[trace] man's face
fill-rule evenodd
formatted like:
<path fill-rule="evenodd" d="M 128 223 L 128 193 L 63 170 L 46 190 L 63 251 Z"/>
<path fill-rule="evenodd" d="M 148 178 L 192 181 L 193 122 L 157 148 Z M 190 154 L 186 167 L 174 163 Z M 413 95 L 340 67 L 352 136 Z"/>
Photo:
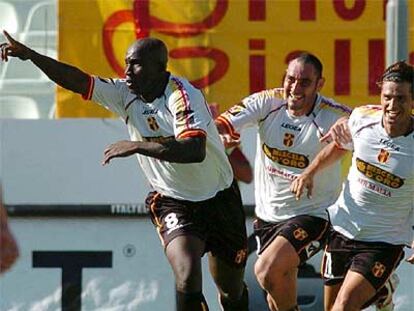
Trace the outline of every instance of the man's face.
<path fill-rule="evenodd" d="M 396 82 L 386 81 L 382 83 L 381 92 L 381 103 L 383 114 L 383 123 L 387 133 L 393 136 L 399 136 L 404 134 L 411 125 L 411 111 L 414 107 L 414 102 L 411 91 L 412 85 L 407 82 Z"/>
<path fill-rule="evenodd" d="M 141 95 L 145 94 L 153 88 L 154 82 L 160 78 L 160 68 L 159 64 L 154 61 L 153 58 L 148 55 L 148 53 L 141 53 L 137 45 L 132 45 L 128 50 L 126 54 L 125 63 L 126 64 L 125 71 L 126 84 L 131 91 L 137 95 Z"/>
<path fill-rule="evenodd" d="M 324 82 L 324 78 L 320 78 L 312 64 L 305 64 L 296 60 L 294 60 L 289 63 L 283 85 L 288 105 L 288 109 L 290 113 L 296 116 L 300 116 L 308 113 L 312 107 L 316 98 L 318 92 L 322 87 Z"/>

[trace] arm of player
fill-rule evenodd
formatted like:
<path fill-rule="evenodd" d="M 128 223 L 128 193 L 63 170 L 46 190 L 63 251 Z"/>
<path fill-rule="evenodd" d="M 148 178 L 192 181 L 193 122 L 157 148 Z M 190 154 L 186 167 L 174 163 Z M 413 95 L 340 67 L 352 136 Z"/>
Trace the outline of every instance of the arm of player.
<path fill-rule="evenodd" d="M 9 269 L 15 262 L 19 255 L 17 244 L 12 234 L 8 225 L 7 215 L 6 211 L 1 202 L 0 203 L 0 273 L 2 273 Z"/>
<path fill-rule="evenodd" d="M 352 138 L 350 130 L 348 124 L 349 117 L 347 116 L 339 119 L 332 125 L 327 134 L 326 134 L 319 140 L 322 142 L 329 142 L 333 141 L 338 145 L 344 145 L 344 146 L 348 144 L 352 141 Z"/>
<path fill-rule="evenodd" d="M 17 57 L 22 60 L 30 60 L 53 81 L 64 88 L 80 94 L 87 94 L 89 83 L 89 75 L 77 68 L 67 64 L 63 63 L 44 55 L 38 53 L 16 40 L 5 31 L 2 31 L 8 42 L 0 44 L 0 57 L 2 61 L 8 61 L 8 56 Z"/>
<path fill-rule="evenodd" d="M 313 179 L 316 173 L 320 171 L 329 166 L 343 157 L 348 151 L 337 147 L 335 143 L 333 142 L 323 148 L 311 163 L 292 183 L 290 187 L 290 191 L 295 194 L 297 200 L 299 200 L 306 188 L 308 198 L 311 198 L 312 194 L 313 186 Z"/>
<path fill-rule="evenodd" d="M 253 178 L 253 171 L 249 161 L 239 147 L 229 149 L 225 149 L 228 156 L 229 161 L 233 170 L 234 176 L 237 181 L 240 181 L 248 184 L 252 182 Z"/>
<path fill-rule="evenodd" d="M 102 162 L 102 166 L 110 163 L 111 159 L 121 157 L 127 157 L 136 153 L 151 157 L 170 162 L 183 163 L 191 163 L 202 162 L 206 155 L 206 138 L 202 136 L 198 136 L 196 137 L 191 137 L 180 139 L 172 139 L 166 142 L 161 143 L 157 142 L 127 141 L 120 141 L 110 145 L 104 151 L 104 158 Z"/>

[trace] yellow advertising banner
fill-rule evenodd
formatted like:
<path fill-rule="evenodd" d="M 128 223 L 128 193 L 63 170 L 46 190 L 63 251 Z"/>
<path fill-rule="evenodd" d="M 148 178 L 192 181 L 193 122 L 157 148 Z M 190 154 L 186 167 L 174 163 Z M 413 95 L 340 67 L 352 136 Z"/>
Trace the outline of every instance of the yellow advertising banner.
<path fill-rule="evenodd" d="M 324 75 L 327 81 L 322 93 L 350 106 L 379 102 L 378 91 L 375 83 L 385 66 L 385 16 L 386 0 L 167 0 L 59 0 L 59 56 L 60 60 L 74 65 L 91 74 L 106 77 L 122 77 L 125 51 L 134 40 L 150 35 L 164 40 L 169 48 L 170 59 L 168 69 L 175 74 L 186 77 L 205 92 L 208 101 L 219 103 L 221 112 L 251 93 L 262 89 L 280 86 L 287 62 L 301 51 L 308 51 L 318 56 L 324 64 Z M 94 104 L 85 104 L 80 96 L 59 88 L 57 113 L 58 117 L 108 117 L 110 113 Z M 414 0 L 408 0 L 410 26 L 409 31 L 409 61 L 414 64 Z"/>

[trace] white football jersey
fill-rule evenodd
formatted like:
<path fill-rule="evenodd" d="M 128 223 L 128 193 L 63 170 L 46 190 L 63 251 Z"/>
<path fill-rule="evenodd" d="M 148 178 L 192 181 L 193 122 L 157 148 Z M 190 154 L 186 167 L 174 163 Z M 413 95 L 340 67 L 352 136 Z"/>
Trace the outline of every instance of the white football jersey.
<path fill-rule="evenodd" d="M 353 149 L 352 165 L 340 196 L 335 204 L 328 209 L 334 229 L 351 239 L 374 242 L 385 242 L 398 245 L 405 244 L 410 245 L 413 238 L 412 226 L 414 220 L 413 216 L 414 202 L 414 131 L 407 135 L 392 138 L 388 136 L 382 125 L 382 111 L 380 106 L 364 106 L 355 109 L 351 115 L 349 123 L 353 141 L 353 146 L 347 146 Z"/>
<path fill-rule="evenodd" d="M 324 146 L 319 140 L 337 119 L 350 113 L 350 109 L 318 94 L 314 107 L 310 114 L 299 117 L 291 116 L 288 112 L 282 89 L 271 89 L 254 94 L 246 98 L 220 116 L 217 121 L 226 126 L 233 139 L 238 139 L 240 131 L 245 127 L 258 126 L 258 135 L 255 168 L 255 187 L 256 215 L 265 221 L 276 222 L 285 220 L 298 215 L 311 215 L 327 219 L 326 208 L 334 202 L 339 194 L 341 181 L 340 174 L 340 163 L 332 166 L 316 177 L 312 200 L 304 196 L 298 202 L 290 190 L 291 183 L 310 163 Z"/>
<path fill-rule="evenodd" d="M 214 197 L 216 193 L 229 187 L 233 179 L 233 173 L 215 124 L 202 92 L 194 87 L 185 79 L 171 75 L 163 95 L 150 103 L 146 103 L 128 89 L 124 79 L 105 79 L 98 77 L 91 78 L 90 89 L 86 98 L 94 100 L 121 117 L 126 123 L 132 141 L 148 141 L 159 142 L 188 137 L 202 135 L 206 137 L 206 157 L 202 163 L 175 163 L 137 154 L 138 160 L 151 186 L 161 194 L 178 199 L 193 201 L 201 201 Z"/>

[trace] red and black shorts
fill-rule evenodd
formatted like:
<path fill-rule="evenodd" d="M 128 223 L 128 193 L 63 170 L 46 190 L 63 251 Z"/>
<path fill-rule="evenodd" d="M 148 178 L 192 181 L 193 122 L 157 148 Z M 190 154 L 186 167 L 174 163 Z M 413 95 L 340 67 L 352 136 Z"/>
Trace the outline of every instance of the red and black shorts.
<path fill-rule="evenodd" d="M 247 256 L 247 236 L 245 224 L 245 214 L 242 203 L 239 189 L 235 181 L 230 187 L 217 193 L 215 197 L 204 201 L 196 202 L 176 199 L 162 195 L 155 191 L 148 194 L 146 201 L 146 207 L 149 209 L 152 221 L 159 233 L 161 241 L 165 249 L 169 243 L 175 238 L 182 235 L 194 235 L 206 242 L 206 248 L 205 252 L 211 252 L 213 256 L 219 257 L 232 265 L 239 267 L 245 267 Z"/>
<path fill-rule="evenodd" d="M 254 222 L 254 232 L 258 240 L 258 249 L 257 253 L 260 255 L 275 239 L 278 236 L 282 236 L 288 240 L 295 249 L 300 259 L 301 264 L 305 262 L 325 246 L 329 226 L 329 222 L 322 218 L 306 215 L 301 215 L 299 216 L 293 217 L 285 221 L 272 223 L 264 221 L 258 218 Z"/>
<path fill-rule="evenodd" d="M 322 265 L 322 272 L 325 285 L 335 285 L 341 283 L 344 279 L 348 270 L 360 273 L 369 281 L 376 290 L 380 289 L 404 257 L 404 245 L 394 245 L 382 242 L 365 242 L 349 239 L 343 235 L 336 231 L 332 230 L 323 258 Z"/>

